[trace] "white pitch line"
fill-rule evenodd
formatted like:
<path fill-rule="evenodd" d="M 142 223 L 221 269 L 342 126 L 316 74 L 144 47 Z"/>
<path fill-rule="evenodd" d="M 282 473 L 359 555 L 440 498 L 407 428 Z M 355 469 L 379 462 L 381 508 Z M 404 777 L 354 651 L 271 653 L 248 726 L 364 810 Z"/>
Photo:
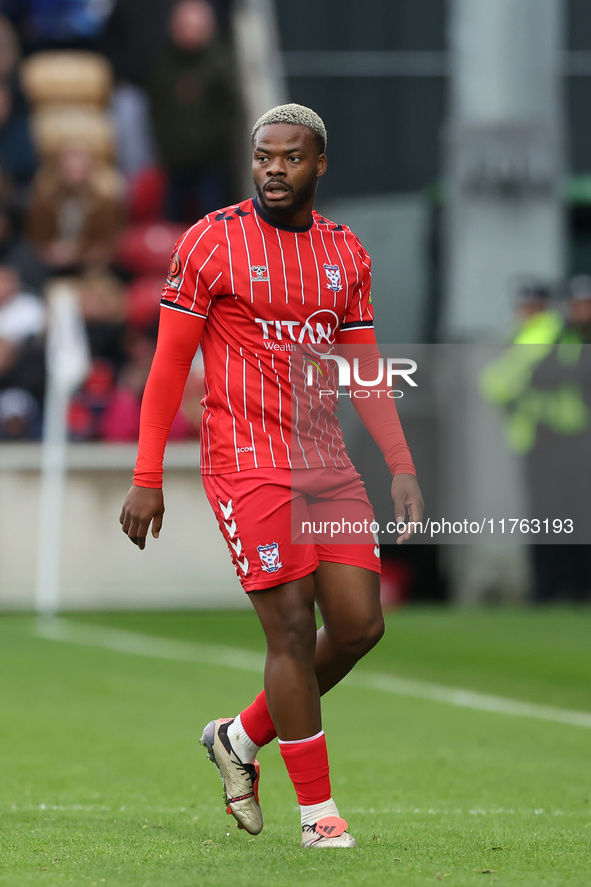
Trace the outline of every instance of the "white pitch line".
<path fill-rule="evenodd" d="M 508 808 L 504 807 L 486 808 L 421 808 L 412 806 L 398 807 L 369 808 L 361 807 L 348 808 L 349 815 L 390 815 L 407 817 L 412 816 L 462 816 L 485 817 L 491 816 L 558 817 L 587 819 L 585 812 L 581 810 L 571 810 L 536 808 Z M 66 805 L 48 802 L 32 804 L 14 804 L 3 802 L 0 806 L 0 811 L 5 815 L 13 813 L 52 812 L 116 813 L 127 812 L 132 813 L 138 809 L 137 804 L 114 806 L 103 805 L 75 804 Z M 179 807 L 151 806 L 140 805 L 142 811 L 152 816 L 157 814 L 176 815 L 194 814 L 195 809 L 184 806 Z M 299 811 L 299 807 L 294 806 L 293 811 Z"/>
<path fill-rule="evenodd" d="M 495 713 L 532 718 L 591 729 L 591 713 L 559 708 L 551 706 L 485 694 L 469 690 L 393 676 L 387 674 L 366 672 L 360 670 L 346 678 L 348 682 L 360 687 L 416 698 L 426 699 L 465 708 L 487 711 Z"/>
<path fill-rule="evenodd" d="M 48 639 L 111 650 L 117 652 L 167 660 L 219 666 L 261 673 L 264 669 L 265 655 L 254 652 L 226 646 L 162 638 L 108 627 L 88 625 L 59 618 L 41 618 L 37 623 L 37 633 L 43 637 Z"/>
<path fill-rule="evenodd" d="M 100 626 L 92 626 L 57 618 L 38 620 L 36 633 L 47 639 L 111 650 L 116 652 L 175 661 L 213 665 L 263 674 L 265 655 L 246 650 L 214 644 L 168 639 Z M 344 679 L 347 685 L 396 695 L 428 700 L 464 708 L 529 718 L 591 729 L 591 713 L 561 708 L 485 694 L 474 691 L 357 669 Z"/>

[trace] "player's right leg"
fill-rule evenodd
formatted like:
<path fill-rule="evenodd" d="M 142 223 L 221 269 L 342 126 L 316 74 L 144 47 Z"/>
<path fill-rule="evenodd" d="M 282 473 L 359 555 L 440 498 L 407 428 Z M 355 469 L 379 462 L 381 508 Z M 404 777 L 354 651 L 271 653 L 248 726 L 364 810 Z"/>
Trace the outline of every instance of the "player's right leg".
<path fill-rule="evenodd" d="M 257 748 L 251 756 L 241 750 L 228 734 L 228 729 L 235 723 L 233 718 L 219 718 L 208 723 L 203 731 L 200 742 L 207 749 L 208 757 L 219 771 L 223 786 L 223 795 L 227 812 L 235 817 L 239 827 L 254 835 L 259 834 L 263 827 L 263 818 L 259 800 L 258 790 L 260 775 L 260 769 L 256 757 Z"/>
<path fill-rule="evenodd" d="M 204 488 L 229 548 L 236 571 L 245 591 L 268 589 L 312 574 L 318 565 L 314 545 L 291 545 L 291 523 L 292 495 L 289 470 L 274 470 L 249 471 L 203 478 Z M 239 715 L 236 719 L 221 718 L 206 724 L 200 741 L 207 749 L 209 758 L 219 770 L 223 785 L 227 812 L 234 816 L 240 826 L 255 835 L 262 830 L 263 822 L 258 796 L 259 772 L 256 757 L 259 747 L 269 743 L 277 734 L 263 693 L 248 710 L 249 729 L 247 733 Z"/>
<path fill-rule="evenodd" d="M 379 594 L 379 576 L 375 571 L 354 565 L 323 561 L 316 570 L 314 583 L 315 597 L 323 618 L 323 624 L 316 636 L 314 669 L 321 696 L 335 686 L 378 641 L 383 634 L 383 619 Z M 236 738 L 233 744 L 242 760 L 254 761 L 259 748 L 271 742 L 277 735 L 263 690 L 230 726 Z M 332 846 L 336 841 L 336 837 L 327 842 L 318 831 L 307 827 L 304 837 L 308 846 Z M 366 561 L 371 564 L 371 551 L 366 554 Z M 250 599 L 254 603 L 258 595 L 253 594 Z M 287 751 L 285 744 L 280 744 L 282 751 Z M 356 555 L 360 559 L 362 552 L 358 551 Z M 337 823 L 333 833 L 340 827 Z"/>

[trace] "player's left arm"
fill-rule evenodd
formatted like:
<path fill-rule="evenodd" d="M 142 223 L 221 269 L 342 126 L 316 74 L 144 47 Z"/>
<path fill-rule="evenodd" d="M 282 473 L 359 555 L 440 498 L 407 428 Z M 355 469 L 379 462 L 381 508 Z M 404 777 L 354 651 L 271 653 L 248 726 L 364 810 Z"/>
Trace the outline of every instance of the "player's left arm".
<path fill-rule="evenodd" d="M 422 520 L 424 505 L 413 461 L 403 431 L 395 402 L 391 397 L 366 397 L 367 389 L 364 385 L 364 397 L 355 397 L 355 391 L 360 387 L 352 376 L 350 389 L 352 403 L 362 422 L 380 448 L 393 477 L 391 488 L 396 524 L 404 523 L 407 529 L 397 538 L 397 544 L 402 544 L 414 534 L 414 525 Z M 377 379 L 376 368 L 380 355 L 373 324 L 373 308 L 370 289 L 371 277 L 371 260 L 361 245 L 358 253 L 359 285 L 339 331 L 337 342 L 351 358 L 355 353 L 359 361 L 359 379 Z"/>
<path fill-rule="evenodd" d="M 393 500 L 396 524 L 405 524 L 405 531 L 398 536 L 396 544 L 402 544 L 410 539 L 415 533 L 416 525 L 422 522 L 424 508 L 424 504 L 420 488 L 415 475 L 400 474 L 393 477 L 391 488 L 391 495 Z"/>
<path fill-rule="evenodd" d="M 395 402 L 391 397 L 366 397 L 367 389 L 364 385 L 362 397 L 355 397 L 355 392 L 361 388 L 352 378 L 350 389 L 352 403 L 363 424 L 381 449 L 393 477 L 391 488 L 396 524 L 406 524 L 406 530 L 398 536 L 397 544 L 402 544 L 414 534 L 414 524 L 422 521 L 424 505 L 422 496 L 416 476 L 416 471 L 402 427 Z M 376 378 L 375 368 L 380 355 L 372 326 L 355 330 L 343 331 L 339 338 L 340 344 L 347 346 L 362 346 L 359 350 L 346 347 L 345 351 L 364 355 L 359 358 L 359 378 L 366 379 Z"/>

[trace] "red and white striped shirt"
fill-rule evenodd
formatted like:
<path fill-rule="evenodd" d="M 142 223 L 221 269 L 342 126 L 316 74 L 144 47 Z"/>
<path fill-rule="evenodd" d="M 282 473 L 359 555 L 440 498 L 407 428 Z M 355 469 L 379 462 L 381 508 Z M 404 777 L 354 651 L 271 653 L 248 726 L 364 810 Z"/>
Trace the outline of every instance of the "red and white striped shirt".
<path fill-rule="evenodd" d="M 294 395 L 292 360 L 306 348 L 347 341 L 347 332 L 374 326 L 370 294 L 371 266 L 368 254 L 349 228 L 326 220 L 314 211 L 306 228 L 283 228 L 266 216 L 256 201 L 251 199 L 207 216 L 189 229 L 176 245 L 162 300 L 163 308 L 206 318 L 201 341 L 205 370 L 206 390 L 201 438 L 201 471 L 205 474 L 219 474 L 260 467 L 346 466 L 350 465 L 334 410 L 319 405 L 313 396 Z"/>

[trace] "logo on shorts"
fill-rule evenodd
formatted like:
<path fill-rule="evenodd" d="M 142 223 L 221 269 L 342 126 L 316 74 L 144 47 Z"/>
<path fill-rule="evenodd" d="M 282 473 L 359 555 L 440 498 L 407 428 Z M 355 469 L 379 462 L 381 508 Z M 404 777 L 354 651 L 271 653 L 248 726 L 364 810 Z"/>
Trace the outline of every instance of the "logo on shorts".
<path fill-rule="evenodd" d="M 250 269 L 251 271 L 251 280 L 256 281 L 269 281 L 269 275 L 267 266 L 263 265 L 252 265 Z"/>
<path fill-rule="evenodd" d="M 341 274 L 340 267 L 337 265 L 324 264 L 323 266 L 325 270 L 328 281 L 328 289 L 334 292 L 342 290 Z"/>
<path fill-rule="evenodd" d="M 380 558 L 380 550 L 379 537 L 377 531 L 374 531 L 373 534 L 374 541 L 375 543 L 373 551 L 376 558 Z"/>
<path fill-rule="evenodd" d="M 278 543 L 274 542 L 269 544 L 256 546 L 258 551 L 261 563 L 261 569 L 266 572 L 271 573 L 277 572 L 283 565 L 280 560 Z"/>

